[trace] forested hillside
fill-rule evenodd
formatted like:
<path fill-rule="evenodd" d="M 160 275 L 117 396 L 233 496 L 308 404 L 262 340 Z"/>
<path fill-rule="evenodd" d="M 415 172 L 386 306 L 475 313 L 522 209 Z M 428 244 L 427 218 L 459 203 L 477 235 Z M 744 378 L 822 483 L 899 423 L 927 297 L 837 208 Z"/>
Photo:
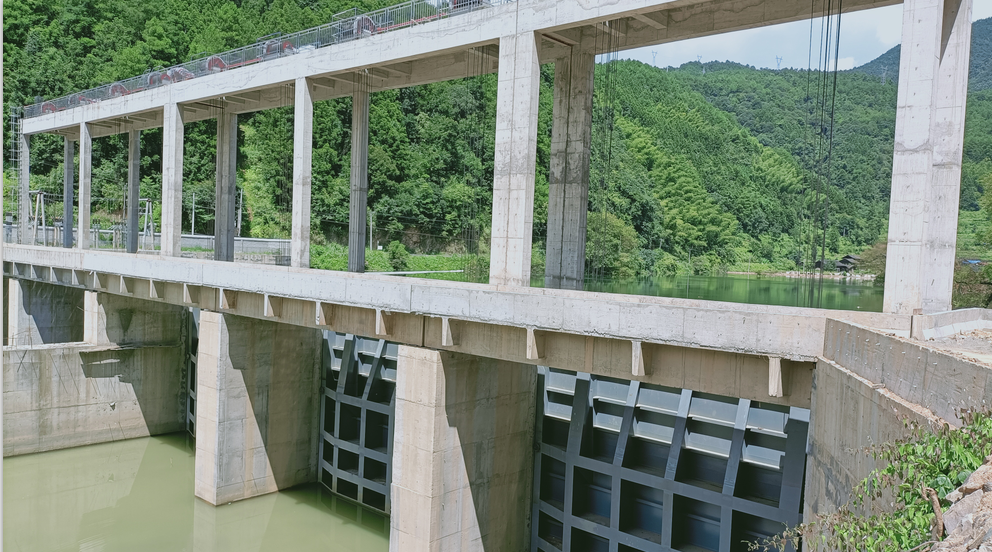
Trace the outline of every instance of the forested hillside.
<path fill-rule="evenodd" d="M 794 269 L 811 234 L 824 231 L 828 257 L 862 250 L 885 234 L 897 90 L 893 74 L 880 78 L 867 69 L 839 73 L 830 182 L 822 187 L 828 214 L 825 230 L 812 220 L 817 194 L 815 102 L 808 92 L 820 76 L 816 72 L 761 70 L 730 63 L 687 64 L 667 71 L 627 60 L 597 67 L 587 259 L 590 275 L 621 278 L 683 270 L 691 257 L 694 271 L 706 271 L 748 262 L 774 269 Z M 289 32 L 327 22 L 332 14 L 349 8 L 372 9 L 395 1 L 311 0 L 164 0 L 143 3 L 126 0 L 4 0 L 4 109 L 123 78 L 245 44 L 275 31 Z M 413 253 L 487 254 L 490 221 L 496 84 L 494 75 L 466 75 L 466 79 L 373 94 L 370 112 L 369 203 L 379 243 L 401 241 Z M 238 185 L 244 192 L 244 236 L 289 237 L 292 167 L 292 108 L 282 108 L 239 117 Z M 315 105 L 312 229 L 316 265 L 339 266 L 348 215 L 351 100 L 340 98 Z M 185 126 L 184 230 L 188 232 L 195 193 L 196 233 L 213 233 L 215 123 L 206 120 Z M 992 90 L 975 90 L 969 97 L 962 208 L 977 210 L 984 187 L 992 186 Z M 95 139 L 93 169 L 94 221 L 105 225 L 120 219 L 125 178 L 126 145 L 123 137 Z M 554 66 L 543 66 L 534 225 L 536 271 L 540 272 L 546 217 Z M 61 139 L 40 136 L 32 141 L 32 188 L 61 194 Z M 159 201 L 161 132 L 155 129 L 142 133 L 142 196 Z M 972 75 L 982 81 L 992 58 L 992 19 L 976 23 Z M 394 246 L 389 258 L 370 256 L 382 269 L 396 268 L 404 253 Z M 5 199 L 12 183 L 5 177 Z"/>

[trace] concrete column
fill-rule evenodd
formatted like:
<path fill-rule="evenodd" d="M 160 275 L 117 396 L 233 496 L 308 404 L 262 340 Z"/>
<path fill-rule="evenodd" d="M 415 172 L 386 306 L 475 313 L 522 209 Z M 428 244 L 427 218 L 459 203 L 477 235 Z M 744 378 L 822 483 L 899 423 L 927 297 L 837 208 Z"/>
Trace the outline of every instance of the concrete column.
<path fill-rule="evenodd" d="M 310 88 L 306 78 L 297 78 L 295 88 L 294 137 L 293 187 L 291 251 L 291 267 L 309 267 L 312 163 L 313 102 Z"/>
<path fill-rule="evenodd" d="M 538 117 L 540 70 L 538 42 L 533 32 L 501 37 L 498 75 L 491 244 L 490 284 L 530 286 L 530 274 Z"/>
<path fill-rule="evenodd" d="M 74 196 L 74 169 L 75 159 L 74 144 L 72 140 L 64 137 L 64 168 L 63 191 L 63 247 L 68 248 L 73 248 L 74 212 L 73 208 Z"/>
<path fill-rule="evenodd" d="M 549 288 L 582 289 L 584 281 L 586 229 L 588 199 L 595 56 L 583 50 L 581 44 L 572 47 L 571 56 L 555 60 L 554 107 L 550 166 L 545 286 Z"/>
<path fill-rule="evenodd" d="M 401 345 L 398 358 L 391 495 L 390 551 L 514 551 L 530 547 L 530 508 L 533 473 L 533 439 L 537 374 L 534 366 Z"/>
<path fill-rule="evenodd" d="M 353 95 L 352 118 L 351 186 L 349 228 L 349 247 L 348 270 L 352 272 L 365 272 L 365 252 L 367 213 L 368 179 L 368 131 L 370 88 L 370 75 L 364 71 L 356 74 L 355 89 Z"/>
<path fill-rule="evenodd" d="M 234 241 L 236 226 L 236 206 L 237 188 L 236 181 L 237 141 L 237 114 L 224 111 L 217 118 L 216 186 L 215 191 L 215 233 L 214 256 L 216 261 L 234 261 Z"/>
<path fill-rule="evenodd" d="M 4 306 L 7 310 L 7 345 L 12 346 L 38 346 L 44 344 L 78 342 L 84 339 L 84 326 L 82 313 L 83 301 L 83 290 L 62 286 L 11 278 L 4 280 L 7 284 L 7 302 Z"/>
<path fill-rule="evenodd" d="M 178 104 L 170 103 L 164 106 L 162 169 L 163 184 L 162 195 L 161 242 L 161 256 L 179 256 L 181 252 L 180 240 L 181 236 L 183 169 L 183 125 L 182 110 Z"/>
<path fill-rule="evenodd" d="M 316 480 L 319 406 L 321 331 L 313 329 L 201 310 L 197 367 L 195 495 L 214 505 L 240 500 Z"/>
<path fill-rule="evenodd" d="M 76 246 L 81 249 L 88 249 L 90 245 L 90 225 L 92 170 L 92 139 L 88 123 L 80 123 L 79 156 L 79 188 L 78 211 L 78 223 L 76 241 Z"/>
<path fill-rule="evenodd" d="M 29 191 L 30 167 L 30 136 L 22 133 L 17 137 L 20 141 L 19 145 L 18 168 L 18 223 L 19 243 L 26 244 L 30 242 L 29 233 L 29 222 L 31 214 L 31 205 Z"/>
<path fill-rule="evenodd" d="M 961 166 L 970 51 L 972 0 L 906 0 L 903 10 L 903 31 L 892 178 L 884 304 L 884 312 L 907 314 L 916 312 L 931 313 L 950 310 L 955 254 Z"/>
<path fill-rule="evenodd" d="M 129 135 L 128 164 L 128 191 L 127 214 L 127 237 L 126 250 L 130 253 L 136 253 L 138 249 L 140 190 L 140 130 L 130 130 Z"/>

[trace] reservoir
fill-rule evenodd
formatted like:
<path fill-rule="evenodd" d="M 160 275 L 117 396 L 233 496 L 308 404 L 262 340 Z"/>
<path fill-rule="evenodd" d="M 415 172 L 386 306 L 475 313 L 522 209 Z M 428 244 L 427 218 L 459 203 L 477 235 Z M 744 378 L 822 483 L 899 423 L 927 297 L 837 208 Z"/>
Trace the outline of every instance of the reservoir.
<path fill-rule="evenodd" d="M 325 551 L 361 551 L 376 552 L 388 550 L 388 519 L 333 496 L 316 483 L 216 507 L 194 497 L 194 466 L 193 443 L 185 434 L 169 434 L 7 458 L 3 460 L 3 550 L 13 552 L 89 552 L 178 551 L 257 552 L 292 550 L 296 552 Z"/>

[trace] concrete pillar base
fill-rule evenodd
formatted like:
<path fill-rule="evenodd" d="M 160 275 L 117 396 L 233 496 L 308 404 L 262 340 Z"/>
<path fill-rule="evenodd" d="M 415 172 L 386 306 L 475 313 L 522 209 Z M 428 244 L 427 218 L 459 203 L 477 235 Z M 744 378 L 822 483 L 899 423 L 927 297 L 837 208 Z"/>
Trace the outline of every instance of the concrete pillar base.
<path fill-rule="evenodd" d="M 272 492 L 316 479 L 318 404 L 321 334 L 319 330 L 205 311 L 201 311 L 197 368 L 195 495 L 215 506 Z"/>
<path fill-rule="evenodd" d="M 399 347 L 391 496 L 390 551 L 485 550 L 489 552 L 525 550 L 529 542 L 531 488 L 533 479 L 533 441 L 537 372 L 533 366 L 413 347 Z"/>

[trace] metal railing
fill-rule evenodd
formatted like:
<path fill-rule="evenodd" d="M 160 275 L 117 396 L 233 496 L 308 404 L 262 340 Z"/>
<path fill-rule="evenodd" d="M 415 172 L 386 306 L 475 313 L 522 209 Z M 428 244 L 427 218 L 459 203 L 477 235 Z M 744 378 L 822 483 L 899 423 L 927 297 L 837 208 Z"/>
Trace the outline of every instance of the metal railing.
<path fill-rule="evenodd" d="M 192 61 L 164 69 L 153 70 L 142 75 L 83 91 L 25 106 L 23 110 L 23 118 L 31 118 L 130 94 L 278 58 L 437 20 L 479 9 L 510 2 L 514 0 L 410 0 L 404 3 L 365 13 L 359 13 L 357 8 L 334 15 L 328 24 L 286 35 L 279 33 L 262 38 L 253 44 L 222 53 L 201 57 Z"/>

